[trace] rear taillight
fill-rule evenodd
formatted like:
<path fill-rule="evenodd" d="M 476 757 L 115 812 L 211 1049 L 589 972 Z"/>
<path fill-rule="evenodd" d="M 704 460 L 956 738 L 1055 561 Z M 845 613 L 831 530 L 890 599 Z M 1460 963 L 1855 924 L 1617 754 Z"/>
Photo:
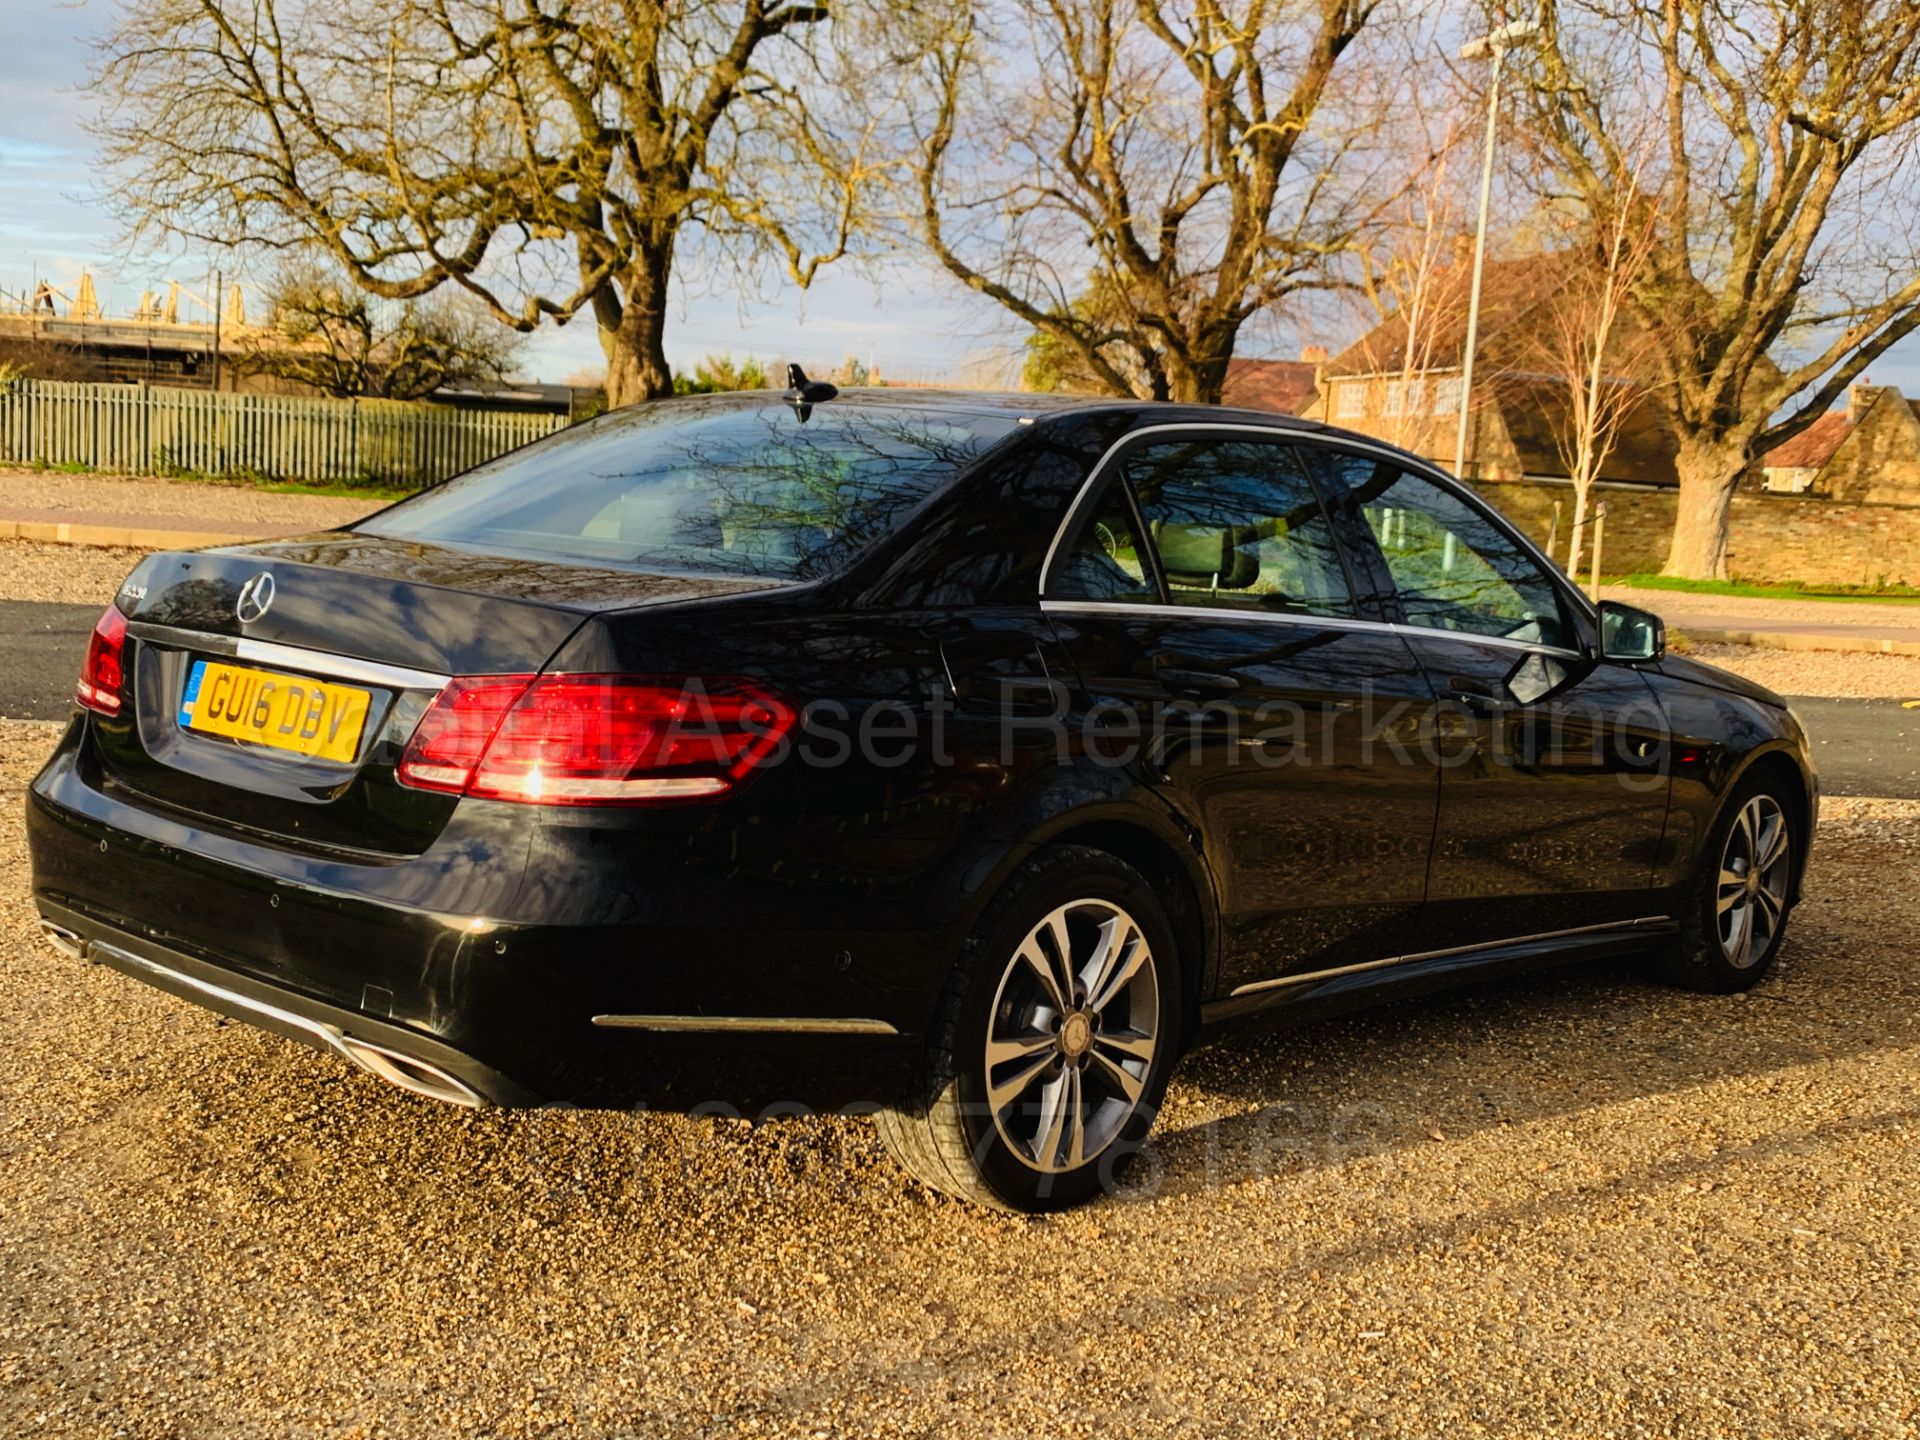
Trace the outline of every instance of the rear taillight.
<path fill-rule="evenodd" d="M 597 675 L 460 677 L 448 683 L 420 721 L 396 772 L 404 785 L 483 798 L 552 805 L 620 805 L 708 799 L 728 793 L 778 749 L 798 718 L 790 705 L 751 681 Z"/>
<path fill-rule="evenodd" d="M 102 715 L 115 716 L 121 712 L 124 674 L 125 617 L 116 605 L 109 605 L 92 631 L 76 690 L 76 700 L 82 706 Z"/>

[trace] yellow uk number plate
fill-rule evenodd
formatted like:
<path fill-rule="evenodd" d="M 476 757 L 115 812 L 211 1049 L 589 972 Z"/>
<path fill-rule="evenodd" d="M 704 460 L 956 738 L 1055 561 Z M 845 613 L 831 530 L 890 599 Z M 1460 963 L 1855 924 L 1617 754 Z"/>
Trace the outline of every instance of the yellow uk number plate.
<path fill-rule="evenodd" d="M 182 728 L 321 759 L 349 762 L 355 756 L 370 706 L 369 691 L 271 671 L 200 660 L 192 666 L 177 715 Z"/>

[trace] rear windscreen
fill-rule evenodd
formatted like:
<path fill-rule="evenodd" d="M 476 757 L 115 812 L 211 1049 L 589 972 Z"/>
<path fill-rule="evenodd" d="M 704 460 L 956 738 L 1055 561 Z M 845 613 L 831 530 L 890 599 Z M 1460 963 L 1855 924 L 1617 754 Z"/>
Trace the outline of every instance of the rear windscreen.
<path fill-rule="evenodd" d="M 1016 425 L 1015 418 L 893 406 L 816 405 L 803 420 L 792 406 L 760 396 L 646 404 L 601 417 L 499 458 L 360 524 L 363 533 L 567 561 L 715 571 L 773 578 L 809 579 L 832 573 Z"/>

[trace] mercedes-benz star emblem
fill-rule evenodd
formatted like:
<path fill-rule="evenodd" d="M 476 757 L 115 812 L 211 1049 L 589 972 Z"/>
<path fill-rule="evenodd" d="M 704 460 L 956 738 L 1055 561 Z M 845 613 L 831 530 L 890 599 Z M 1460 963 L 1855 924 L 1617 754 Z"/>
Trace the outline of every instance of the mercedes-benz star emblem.
<path fill-rule="evenodd" d="M 252 623 L 262 618 L 270 608 L 275 598 L 276 584 L 271 572 L 261 572 L 250 579 L 241 589 L 236 605 L 236 614 L 241 623 Z"/>

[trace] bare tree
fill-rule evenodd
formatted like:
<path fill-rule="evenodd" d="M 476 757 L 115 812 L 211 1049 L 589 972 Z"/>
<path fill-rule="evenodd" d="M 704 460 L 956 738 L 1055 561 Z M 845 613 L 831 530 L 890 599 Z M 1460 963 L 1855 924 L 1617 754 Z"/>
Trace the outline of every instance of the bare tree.
<path fill-rule="evenodd" d="M 1346 250 L 1369 201 L 1354 181 L 1360 129 L 1334 134 L 1318 124 L 1337 65 L 1375 14 L 1378 0 L 978 0 L 962 7 L 928 63 L 930 101 L 907 201 L 918 236 L 946 271 L 1076 357 L 1092 383 L 1109 394 L 1217 402 L 1238 333 L 1249 317 L 1304 288 L 1325 284 L 1328 258 Z"/>
<path fill-rule="evenodd" d="M 1639 172 L 1631 173 L 1617 203 L 1595 231 L 1574 236 L 1574 263 L 1564 269 L 1558 290 L 1529 318 L 1529 346 L 1539 366 L 1553 380 L 1554 402 L 1546 407 L 1557 453 L 1575 492 L 1566 572 L 1579 574 L 1593 487 L 1614 452 L 1628 419 L 1656 403 L 1644 375 L 1654 356 L 1655 338 L 1627 313 L 1658 238 L 1658 206 L 1643 204 Z"/>
<path fill-rule="evenodd" d="M 412 300 L 446 284 L 472 294 L 500 323 L 523 332 L 590 311 L 607 356 L 614 405 L 671 391 L 663 339 L 676 252 L 695 231 L 715 256 L 751 267 L 769 260 L 800 286 L 848 250 L 886 104 L 870 81 L 878 60 L 856 67 L 829 43 L 828 6 L 791 0 L 213 0 L 153 0 L 125 8 L 99 54 L 94 85 L 103 107 L 99 128 L 132 229 L 218 245 L 324 249 L 367 291 L 390 300 Z M 843 130 L 823 118 L 846 95 L 860 95 L 862 112 Z M 836 15 L 864 0 L 838 0 Z"/>
<path fill-rule="evenodd" d="M 1436 368 L 1451 374 L 1458 368 L 1458 338 L 1464 327 L 1467 301 L 1466 269 L 1460 263 L 1462 213 L 1450 164 L 1457 136 L 1450 129 L 1362 252 L 1361 290 L 1379 321 L 1362 344 L 1368 371 L 1389 376 L 1390 391 L 1383 408 L 1389 424 L 1383 437 L 1411 450 L 1430 451 L 1435 408 L 1430 390 Z"/>
<path fill-rule="evenodd" d="M 482 307 L 461 295 L 433 295 L 417 301 L 385 302 L 368 295 L 348 278 L 323 266 L 295 263 L 284 268 L 269 288 L 270 325 L 246 333 L 236 369 L 292 382 L 339 397 L 368 396 L 414 400 L 446 385 L 505 380 L 518 358 L 520 336 L 495 324 Z"/>
<path fill-rule="evenodd" d="M 1920 324 L 1920 249 L 1906 218 L 1915 197 L 1915 139 L 1920 137 L 1920 8 L 1905 0 L 1546 0 L 1527 105 L 1529 126 L 1554 164 L 1557 181 L 1603 234 L 1621 207 L 1659 209 L 1655 238 L 1627 305 L 1653 339 L 1657 387 L 1678 431 L 1679 515 L 1665 571 L 1682 576 L 1725 577 L 1731 495 L 1752 458 L 1808 427 L 1879 356 Z M 1635 136 L 1661 137 L 1646 189 L 1626 184 L 1641 163 Z"/>

